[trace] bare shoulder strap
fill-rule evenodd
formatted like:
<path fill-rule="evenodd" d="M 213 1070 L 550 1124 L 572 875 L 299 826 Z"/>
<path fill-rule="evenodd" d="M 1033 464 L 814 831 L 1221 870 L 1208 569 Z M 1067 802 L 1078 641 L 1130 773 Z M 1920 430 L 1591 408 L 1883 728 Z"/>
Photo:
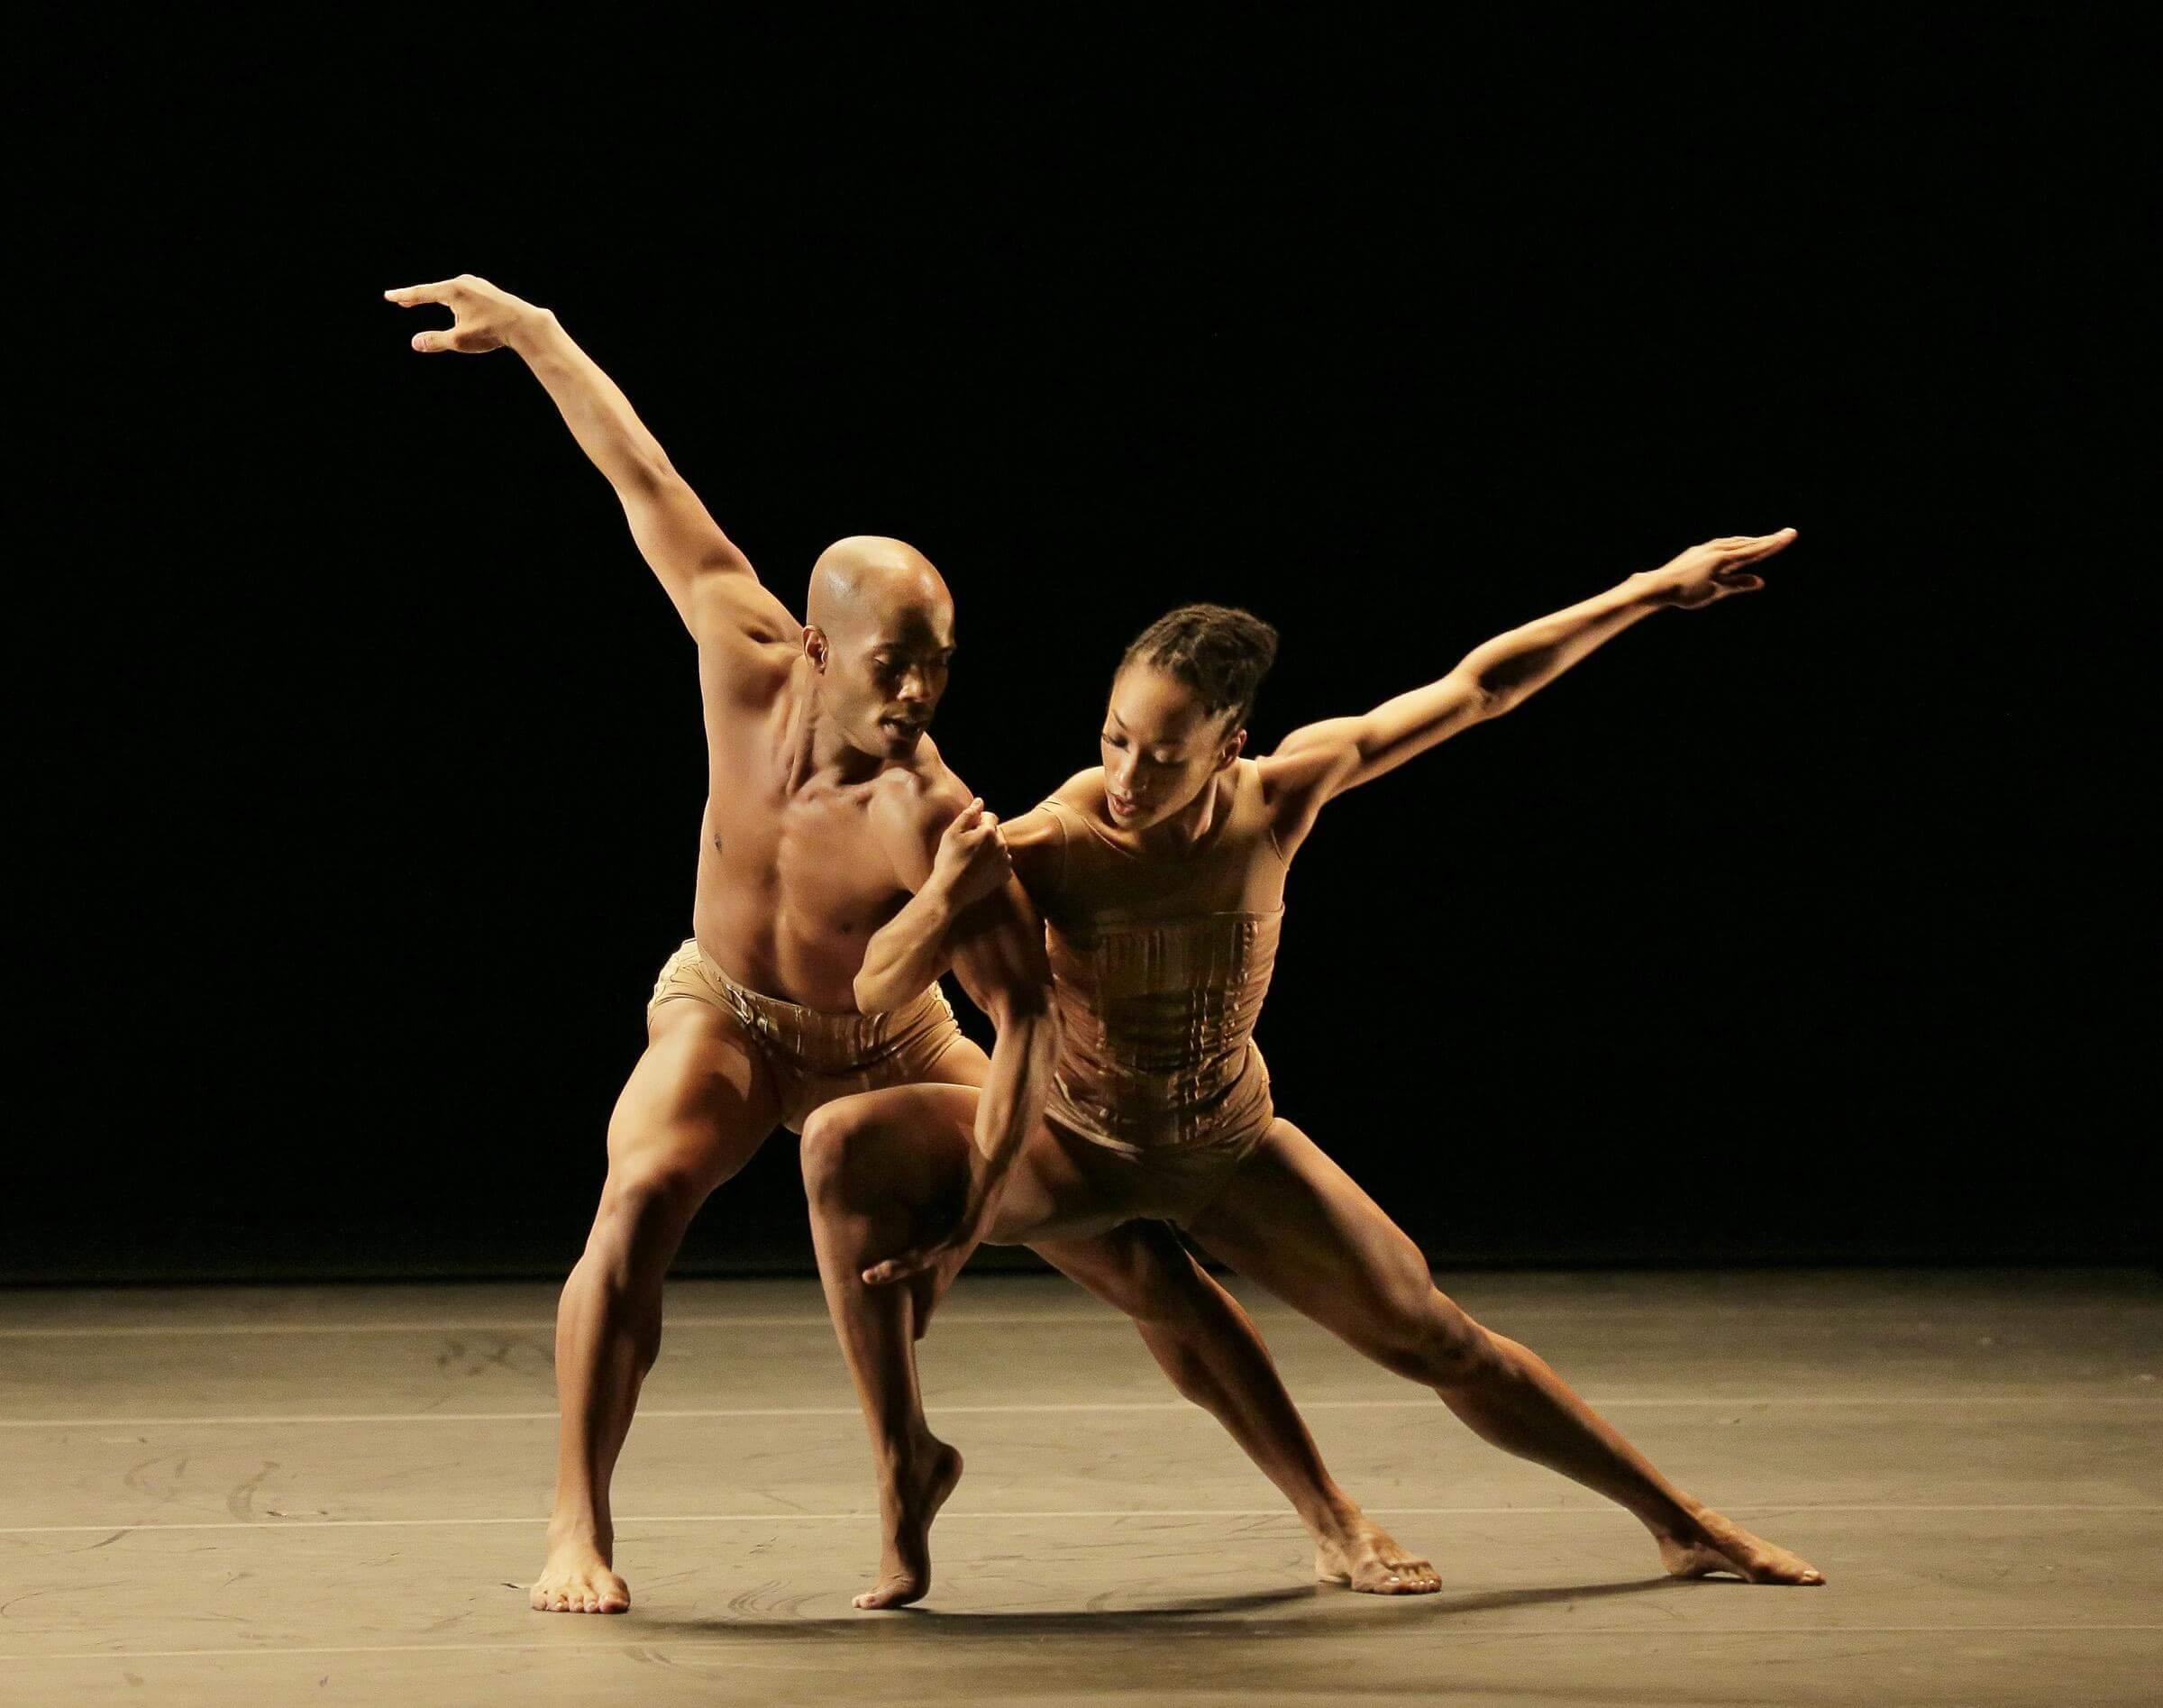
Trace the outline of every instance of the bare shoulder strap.
<path fill-rule="evenodd" d="M 1039 803 L 1039 809 L 1046 811 L 1058 829 L 1060 854 L 1055 887 L 1062 894 L 1067 890 L 1069 858 L 1073 832 L 1068 819 L 1074 815 L 1074 809 L 1055 797 L 1050 797 Z"/>

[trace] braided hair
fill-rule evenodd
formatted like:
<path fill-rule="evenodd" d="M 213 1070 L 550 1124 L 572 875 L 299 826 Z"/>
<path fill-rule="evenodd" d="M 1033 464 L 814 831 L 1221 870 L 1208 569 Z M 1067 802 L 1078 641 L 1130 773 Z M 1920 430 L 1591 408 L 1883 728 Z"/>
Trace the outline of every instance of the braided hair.
<path fill-rule="evenodd" d="M 1182 606 L 1156 620 L 1128 645 L 1119 668 L 1144 662 L 1182 681 L 1200 696 L 1205 711 L 1212 716 L 1231 713 L 1228 729 L 1237 730 L 1246 725 L 1261 684 L 1273 662 L 1278 643 L 1277 630 L 1244 609 L 1204 603 Z"/>

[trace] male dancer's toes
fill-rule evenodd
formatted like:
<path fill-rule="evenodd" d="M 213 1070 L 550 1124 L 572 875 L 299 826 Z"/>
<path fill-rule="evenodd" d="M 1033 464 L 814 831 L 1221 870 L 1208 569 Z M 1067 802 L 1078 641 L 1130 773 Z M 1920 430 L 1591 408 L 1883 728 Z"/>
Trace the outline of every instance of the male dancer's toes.
<path fill-rule="evenodd" d="M 1346 1587 L 1355 1592 L 1389 1595 L 1427 1594 L 1440 1591 L 1440 1576 L 1428 1560 L 1410 1555 L 1381 1528 L 1361 1514 L 1348 1531 L 1338 1539 L 1318 1539 L 1314 1570 L 1319 1582 Z"/>
<path fill-rule="evenodd" d="M 621 1613 L 629 1610 L 629 1595 L 625 1581 L 612 1569 L 608 1557 L 589 1536 L 579 1536 L 552 1540 L 543 1573 L 530 1591 L 530 1606 L 537 1612 Z"/>
<path fill-rule="evenodd" d="M 1665 1567 L 1674 1576 L 1693 1578 L 1725 1573 L 1758 1585 L 1821 1585 L 1827 1582 L 1822 1573 L 1793 1553 L 1761 1539 L 1718 1513 L 1708 1511 L 1696 1515 L 1693 1534 L 1658 1537 L 1658 1545 Z"/>
<path fill-rule="evenodd" d="M 963 1459 L 958 1450 L 926 1433 L 909 1465 L 892 1467 L 881 1480 L 881 1504 L 884 1536 L 880 1577 L 873 1588 L 853 1598 L 853 1605 L 861 1611 L 905 1606 L 924 1598 L 932 1584 L 928 1534 L 931 1524 L 962 1475 Z"/>

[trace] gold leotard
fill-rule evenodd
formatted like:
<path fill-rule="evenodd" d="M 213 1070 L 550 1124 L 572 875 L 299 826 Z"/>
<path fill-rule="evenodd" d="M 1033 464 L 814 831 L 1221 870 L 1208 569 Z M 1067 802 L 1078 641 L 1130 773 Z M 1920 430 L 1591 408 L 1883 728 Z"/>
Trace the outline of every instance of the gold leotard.
<path fill-rule="evenodd" d="M 1046 925 L 1046 943 L 1063 1030 L 1061 1052 L 1045 1110 L 1049 1121 L 1103 1153 L 1095 1164 L 1117 1174 L 1142 1213 L 1183 1221 L 1199 1213 L 1262 1137 L 1274 1118 L 1268 1072 L 1251 1036 L 1270 983 L 1282 918 L 1282 906 L 1271 912 L 1208 911 L 1155 920 L 1054 914 Z M 1093 828 L 1072 807 L 1054 799 L 1045 803 L 1071 848 Z M 1133 857 L 1098 834 L 1095 845 L 1120 858 Z M 1243 842 L 1241 817 L 1237 808 L 1226 835 Z"/>

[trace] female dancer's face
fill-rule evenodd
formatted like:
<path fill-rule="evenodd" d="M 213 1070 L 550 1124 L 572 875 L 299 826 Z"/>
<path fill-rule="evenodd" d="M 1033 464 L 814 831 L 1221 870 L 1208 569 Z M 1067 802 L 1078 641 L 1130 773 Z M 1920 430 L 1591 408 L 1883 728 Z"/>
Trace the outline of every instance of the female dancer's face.
<path fill-rule="evenodd" d="M 1244 744 L 1246 730 L 1226 730 L 1226 715 L 1207 713 L 1194 690 L 1175 677 L 1139 662 L 1121 671 L 1114 682 L 1100 738 L 1108 809 L 1118 827 L 1137 830 L 1165 820 L 1193 801 L 1214 776 L 1235 760 Z"/>

